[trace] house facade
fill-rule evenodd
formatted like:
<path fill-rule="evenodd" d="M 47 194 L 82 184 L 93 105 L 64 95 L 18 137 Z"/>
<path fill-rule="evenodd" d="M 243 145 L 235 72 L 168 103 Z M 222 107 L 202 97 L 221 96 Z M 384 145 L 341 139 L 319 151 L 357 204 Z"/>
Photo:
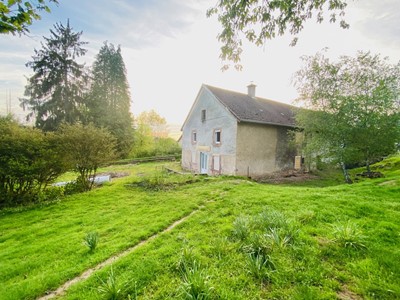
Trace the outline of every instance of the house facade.
<path fill-rule="evenodd" d="M 195 173 L 214 175 L 221 174 L 246 176 L 250 177 L 261 176 L 275 171 L 294 168 L 295 151 L 290 145 L 288 131 L 295 128 L 294 117 L 291 106 L 270 100 L 255 97 L 255 85 L 251 84 L 248 88 L 248 94 L 243 94 L 206 85 L 202 85 L 193 105 L 182 127 L 182 167 Z"/>

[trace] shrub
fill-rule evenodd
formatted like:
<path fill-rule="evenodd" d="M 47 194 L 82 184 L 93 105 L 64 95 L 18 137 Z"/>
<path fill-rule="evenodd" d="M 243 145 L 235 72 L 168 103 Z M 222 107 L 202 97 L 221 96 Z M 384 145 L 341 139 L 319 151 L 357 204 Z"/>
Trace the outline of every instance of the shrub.
<path fill-rule="evenodd" d="M 0 206 L 24 204 L 41 200 L 40 193 L 61 174 L 66 171 L 67 167 L 63 162 L 62 157 L 62 150 L 58 145 L 58 137 L 50 133 L 45 134 L 39 130 L 21 126 L 9 117 L 5 118 L 3 116 L 0 121 Z"/>
<path fill-rule="evenodd" d="M 59 135 L 62 142 L 62 146 L 64 150 L 64 157 L 66 164 L 80 174 L 76 181 L 81 188 L 85 191 L 90 190 L 93 186 L 94 182 L 93 180 L 99 167 L 111 161 L 115 158 L 115 154 L 116 140 L 109 132 L 104 129 L 100 129 L 91 124 L 85 126 L 80 124 L 69 125 L 65 124 L 60 127 Z"/>

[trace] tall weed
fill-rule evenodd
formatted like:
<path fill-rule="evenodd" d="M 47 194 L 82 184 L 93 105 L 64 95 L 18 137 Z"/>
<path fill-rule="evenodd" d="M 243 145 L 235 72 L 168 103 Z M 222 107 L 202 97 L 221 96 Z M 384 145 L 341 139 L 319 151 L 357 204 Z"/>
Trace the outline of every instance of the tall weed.
<path fill-rule="evenodd" d="M 270 281 L 271 279 L 271 274 L 276 270 L 275 265 L 271 259 L 270 255 L 265 255 L 249 254 L 247 258 L 246 264 L 248 272 L 256 279 L 262 281 L 260 282 Z"/>
<path fill-rule="evenodd" d="M 119 284 L 119 282 L 118 282 L 112 266 L 105 281 L 100 278 L 101 283 L 99 287 L 97 289 L 100 294 L 101 294 L 103 299 L 111 300 L 115 300 L 122 299 L 123 293 L 123 285 Z"/>
<path fill-rule="evenodd" d="M 347 248 L 352 248 L 358 250 L 366 248 L 365 241 L 365 237 L 360 229 L 357 224 L 350 221 L 335 225 L 333 225 L 333 229 L 334 241 L 336 243 L 342 247 Z"/>
<path fill-rule="evenodd" d="M 182 299 L 191 299 L 204 300 L 213 299 L 214 287 L 209 285 L 209 276 L 207 276 L 205 270 L 201 268 L 201 264 L 197 261 L 193 260 L 191 266 L 186 265 L 186 268 L 181 270 L 181 274 L 182 282 L 179 288 Z"/>
<path fill-rule="evenodd" d="M 250 232 L 250 228 L 249 219 L 245 217 L 241 216 L 237 218 L 236 218 L 233 224 L 232 236 L 236 239 L 242 241 L 246 239 L 249 236 Z"/>
<path fill-rule="evenodd" d="M 97 232 L 91 232 L 87 233 L 84 239 L 84 245 L 85 245 L 89 248 L 89 252 L 94 252 L 98 244 L 99 240 L 99 236 Z"/>

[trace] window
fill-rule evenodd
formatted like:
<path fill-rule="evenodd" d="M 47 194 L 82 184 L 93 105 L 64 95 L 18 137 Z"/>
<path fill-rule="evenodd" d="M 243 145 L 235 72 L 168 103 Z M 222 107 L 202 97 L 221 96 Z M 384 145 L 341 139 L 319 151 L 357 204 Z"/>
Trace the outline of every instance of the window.
<path fill-rule="evenodd" d="M 221 130 L 219 129 L 215 130 L 214 131 L 214 144 L 216 145 L 220 145 L 221 143 Z"/>
<path fill-rule="evenodd" d="M 206 110 L 202 110 L 201 113 L 201 121 L 204 122 L 205 122 L 206 118 Z"/>
<path fill-rule="evenodd" d="M 216 171 L 220 171 L 221 166 L 220 165 L 220 156 L 216 155 L 214 155 L 213 158 L 213 170 Z"/>
<path fill-rule="evenodd" d="M 192 133 L 192 143 L 196 143 L 197 141 L 197 132 L 193 130 Z"/>

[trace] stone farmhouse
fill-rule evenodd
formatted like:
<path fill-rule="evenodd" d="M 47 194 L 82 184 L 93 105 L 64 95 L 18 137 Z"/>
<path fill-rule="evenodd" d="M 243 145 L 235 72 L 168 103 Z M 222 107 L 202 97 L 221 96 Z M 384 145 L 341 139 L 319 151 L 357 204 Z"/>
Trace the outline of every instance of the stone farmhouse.
<path fill-rule="evenodd" d="M 248 93 L 244 94 L 203 84 L 183 125 L 181 141 L 182 147 L 182 167 L 195 173 L 214 175 L 221 174 L 253 177 L 260 176 L 277 171 L 294 168 L 295 150 L 291 147 L 288 131 L 295 128 L 293 106 L 254 96 L 256 87 L 253 83 L 248 86 Z"/>

